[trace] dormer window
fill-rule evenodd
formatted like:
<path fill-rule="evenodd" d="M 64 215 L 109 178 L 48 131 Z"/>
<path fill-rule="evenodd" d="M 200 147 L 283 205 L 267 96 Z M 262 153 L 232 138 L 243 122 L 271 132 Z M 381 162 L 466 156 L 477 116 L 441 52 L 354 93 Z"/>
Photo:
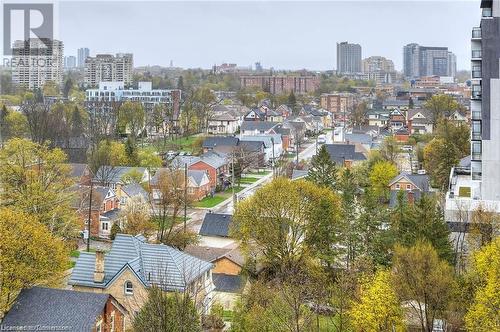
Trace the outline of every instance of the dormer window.
<path fill-rule="evenodd" d="M 124 293 L 127 295 L 133 295 L 133 285 L 131 281 L 126 281 L 124 285 Z"/>

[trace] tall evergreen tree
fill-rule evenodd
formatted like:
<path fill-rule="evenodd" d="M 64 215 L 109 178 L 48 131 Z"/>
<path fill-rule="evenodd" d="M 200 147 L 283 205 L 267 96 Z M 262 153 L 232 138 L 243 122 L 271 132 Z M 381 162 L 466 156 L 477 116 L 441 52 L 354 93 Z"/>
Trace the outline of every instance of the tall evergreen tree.
<path fill-rule="evenodd" d="M 337 179 L 337 169 L 335 163 L 331 160 L 328 152 L 324 144 L 320 149 L 318 153 L 313 157 L 311 162 L 311 166 L 308 172 L 308 180 L 320 186 L 333 189 L 335 187 Z"/>

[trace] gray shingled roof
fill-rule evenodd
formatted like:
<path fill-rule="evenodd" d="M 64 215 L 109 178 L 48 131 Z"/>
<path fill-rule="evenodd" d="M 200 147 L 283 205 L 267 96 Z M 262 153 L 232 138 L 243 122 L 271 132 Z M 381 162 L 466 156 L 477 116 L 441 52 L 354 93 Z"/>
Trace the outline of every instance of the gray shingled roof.
<path fill-rule="evenodd" d="M 360 160 L 366 160 L 366 157 L 361 153 L 355 151 L 355 145 L 345 144 L 325 144 L 327 150 L 330 156 L 331 160 L 338 164 L 343 164 L 347 160 L 353 160 L 351 161 Z"/>
<path fill-rule="evenodd" d="M 157 285 L 168 291 L 183 291 L 187 284 L 212 268 L 212 264 L 189 255 L 171 247 L 161 244 L 148 244 L 143 237 L 121 234 L 117 234 L 110 252 L 105 255 L 105 277 L 103 283 L 95 283 L 93 276 L 95 264 L 95 253 L 81 253 L 70 277 L 69 284 L 101 288 L 106 288 L 116 276 L 126 269 L 132 270 L 146 287 Z"/>
<path fill-rule="evenodd" d="M 210 262 L 214 262 L 219 259 L 224 257 L 232 261 L 236 264 L 242 266 L 244 265 L 245 261 L 244 257 L 238 248 L 220 248 L 205 246 L 196 246 L 192 245 L 186 247 L 185 252 L 202 260 Z"/>
<path fill-rule="evenodd" d="M 275 122 L 259 121 L 243 121 L 241 127 L 241 131 L 245 131 L 247 130 L 252 131 L 256 130 L 261 131 L 268 131 L 278 125 L 279 124 Z"/>
<path fill-rule="evenodd" d="M 239 141 L 239 139 L 235 137 L 229 136 L 220 136 L 218 137 L 207 137 L 203 142 L 203 148 L 214 148 L 217 146 L 237 146 Z"/>
<path fill-rule="evenodd" d="M 201 228 L 199 232 L 200 235 L 210 236 L 214 236 L 229 237 L 229 228 L 232 221 L 232 215 L 228 214 L 211 213 L 207 213 L 204 218 Z"/>
<path fill-rule="evenodd" d="M 11 309 L 2 321 L 3 328 L 18 326 L 54 326 L 67 327 L 66 331 L 91 331 L 97 319 L 103 312 L 106 303 L 111 296 L 108 294 L 101 294 L 89 292 L 80 292 L 68 290 L 56 289 L 37 287 L 22 290 Z"/>
<path fill-rule="evenodd" d="M 177 156 L 172 160 L 172 164 L 182 168 L 186 163 L 188 167 L 198 162 L 202 161 L 215 168 L 219 168 L 227 164 L 226 158 L 221 154 L 211 151 L 198 156 Z"/>
<path fill-rule="evenodd" d="M 144 188 L 139 184 L 135 183 L 131 183 L 122 187 L 122 189 L 129 197 L 140 196 L 147 200 L 149 198 L 148 194 Z"/>
<path fill-rule="evenodd" d="M 406 178 L 419 188 L 425 193 L 429 192 L 430 185 L 429 184 L 429 175 L 415 174 L 401 173 L 398 175 L 390 181 L 389 186 L 403 178 Z"/>
<path fill-rule="evenodd" d="M 219 273 L 213 273 L 212 276 L 215 287 L 215 291 L 221 292 L 234 293 L 239 293 L 243 290 L 245 283 L 244 277 L 240 275 L 231 275 Z"/>
<path fill-rule="evenodd" d="M 70 175 L 72 178 L 76 178 L 80 179 L 84 174 L 86 169 L 87 169 L 87 165 L 86 164 L 76 163 L 71 163 L 69 164 L 70 168 Z"/>
<path fill-rule="evenodd" d="M 203 180 L 203 179 L 206 175 L 206 171 L 202 170 L 188 170 L 188 178 L 191 177 L 197 186 L 200 186 Z"/>

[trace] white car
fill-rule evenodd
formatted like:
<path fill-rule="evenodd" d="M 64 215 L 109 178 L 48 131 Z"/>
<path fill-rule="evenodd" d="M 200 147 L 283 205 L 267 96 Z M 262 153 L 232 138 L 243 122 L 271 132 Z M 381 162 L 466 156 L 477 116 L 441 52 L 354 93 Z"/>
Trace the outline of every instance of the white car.
<path fill-rule="evenodd" d="M 319 144 L 323 144 L 326 143 L 326 135 L 322 134 L 323 135 L 319 135 L 317 139 L 317 140 Z"/>

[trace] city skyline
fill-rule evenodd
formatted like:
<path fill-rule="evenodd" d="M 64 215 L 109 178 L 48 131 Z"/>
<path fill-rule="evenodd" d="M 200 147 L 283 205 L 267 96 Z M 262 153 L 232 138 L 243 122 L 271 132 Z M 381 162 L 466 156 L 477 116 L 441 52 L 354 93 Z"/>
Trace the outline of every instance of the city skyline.
<path fill-rule="evenodd" d="M 172 59 L 174 66 L 189 68 L 211 68 L 214 64 L 227 62 L 249 67 L 259 60 L 265 68 L 288 69 L 332 70 L 336 68 L 336 43 L 346 41 L 361 44 L 364 58 L 371 56 L 382 56 L 394 61 L 396 71 L 401 71 L 403 63 L 403 46 L 410 43 L 418 43 L 422 45 L 446 47 L 457 56 L 457 70 L 470 69 L 470 45 L 462 41 L 470 38 L 470 27 L 479 23 L 476 17 L 469 14 L 478 7 L 478 0 L 465 1 L 434 1 L 412 2 L 412 21 L 408 20 L 408 1 L 396 2 L 392 1 L 316 2 L 210 2 L 148 2 L 146 7 L 144 3 L 130 2 L 92 2 L 95 6 L 80 2 L 64 2 L 59 5 L 60 39 L 65 42 L 65 55 L 76 55 L 78 47 L 90 47 L 92 57 L 101 53 L 134 52 L 135 66 L 158 65 L 167 67 Z M 307 45 L 297 46 L 297 40 L 309 40 Z M 122 21 L 123 15 L 130 15 L 134 20 Z M 366 29 L 364 22 L 369 22 L 370 29 Z M 92 26 L 86 23 L 92 20 Z M 201 51 L 205 56 L 199 57 Z"/>

